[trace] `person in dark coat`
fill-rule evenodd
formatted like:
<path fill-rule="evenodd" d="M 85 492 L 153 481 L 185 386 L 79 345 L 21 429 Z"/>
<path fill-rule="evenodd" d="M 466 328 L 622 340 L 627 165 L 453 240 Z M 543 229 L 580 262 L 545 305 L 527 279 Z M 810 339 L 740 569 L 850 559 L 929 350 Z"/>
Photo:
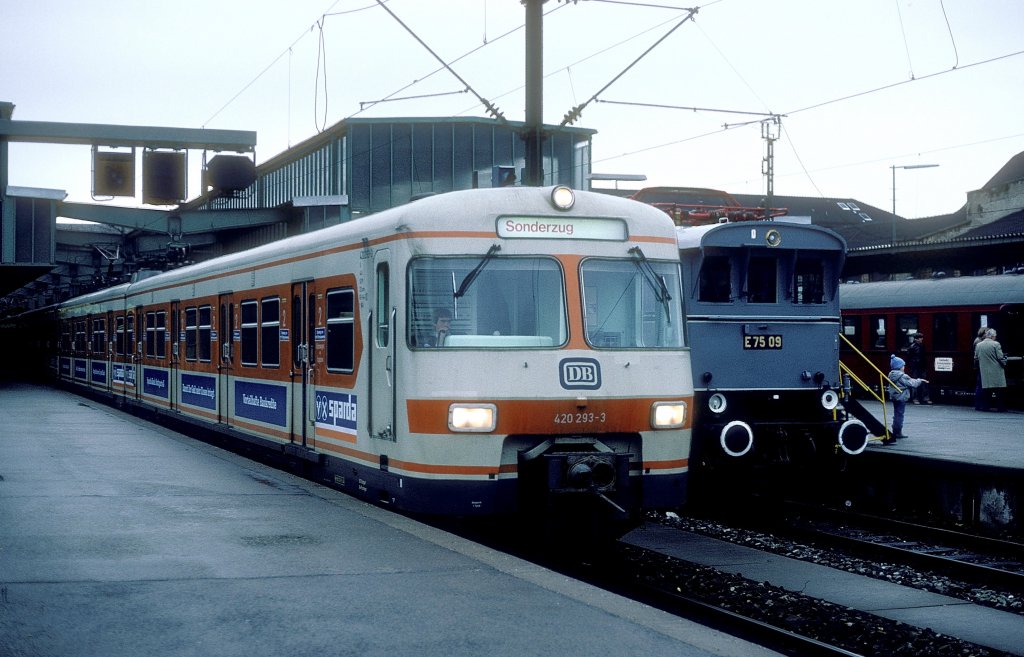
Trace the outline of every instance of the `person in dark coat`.
<path fill-rule="evenodd" d="M 978 356 L 976 351 L 978 344 L 985 339 L 985 334 L 988 329 L 986 326 L 981 326 L 978 331 L 977 336 L 973 343 L 972 350 L 974 354 L 973 363 L 975 379 L 976 379 L 975 398 L 974 404 L 975 410 L 983 410 L 982 403 L 983 389 L 982 389 L 980 372 L 978 362 Z"/>
<path fill-rule="evenodd" d="M 981 410 L 985 411 L 989 410 L 990 400 L 994 398 L 997 412 L 1004 412 L 1006 408 L 1005 392 L 1006 388 L 1005 368 L 1007 359 L 1002 350 L 1000 343 L 996 340 L 997 332 L 993 329 L 988 329 L 983 340 L 976 346 L 975 351 L 980 373 L 982 391 Z"/>

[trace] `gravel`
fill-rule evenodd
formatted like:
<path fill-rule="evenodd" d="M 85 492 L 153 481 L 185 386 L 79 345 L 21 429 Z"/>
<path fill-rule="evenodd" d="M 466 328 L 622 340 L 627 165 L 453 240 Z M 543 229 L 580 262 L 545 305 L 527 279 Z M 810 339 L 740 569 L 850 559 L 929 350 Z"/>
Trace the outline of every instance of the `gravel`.
<path fill-rule="evenodd" d="M 916 627 L 792 592 L 765 582 L 756 582 L 710 568 L 627 546 L 621 546 L 620 550 L 631 566 L 637 579 L 700 600 L 718 605 L 735 612 L 867 656 L 907 656 L 1006 657 L 1008 653 L 976 645 L 923 628 Z M 978 592 L 939 576 L 934 577 L 891 565 L 877 564 L 782 540 L 756 532 L 726 527 L 714 522 L 668 514 L 652 516 L 650 520 L 768 551 L 903 584 L 954 595 L 958 592 L 974 596 L 971 601 L 1000 596 L 995 592 Z"/>

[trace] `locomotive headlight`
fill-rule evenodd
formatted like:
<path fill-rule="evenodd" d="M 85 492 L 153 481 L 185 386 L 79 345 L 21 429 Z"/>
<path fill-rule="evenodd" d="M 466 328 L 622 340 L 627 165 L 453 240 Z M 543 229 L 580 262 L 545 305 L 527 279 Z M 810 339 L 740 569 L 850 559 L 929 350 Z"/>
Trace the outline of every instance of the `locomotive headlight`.
<path fill-rule="evenodd" d="M 456 403 L 449 406 L 448 426 L 450 430 L 456 432 L 477 432 L 484 433 L 493 431 L 496 427 L 497 410 L 495 404 L 462 404 Z"/>
<path fill-rule="evenodd" d="M 827 410 L 832 410 L 837 407 L 839 400 L 838 394 L 833 390 L 827 390 L 822 393 L 820 401 L 823 407 Z"/>
<path fill-rule="evenodd" d="M 673 401 L 669 402 L 655 402 L 652 406 L 651 424 L 654 429 L 664 429 L 679 428 L 684 426 L 686 419 L 686 403 L 682 401 Z"/>
<path fill-rule="evenodd" d="M 717 414 L 724 412 L 727 407 L 727 399 L 722 393 L 714 393 L 708 400 L 707 404 L 710 411 Z"/>
<path fill-rule="evenodd" d="M 566 211 L 573 207 L 575 200 L 574 192 L 571 188 L 559 185 L 553 188 L 551 194 L 551 202 L 554 207 L 559 210 Z"/>

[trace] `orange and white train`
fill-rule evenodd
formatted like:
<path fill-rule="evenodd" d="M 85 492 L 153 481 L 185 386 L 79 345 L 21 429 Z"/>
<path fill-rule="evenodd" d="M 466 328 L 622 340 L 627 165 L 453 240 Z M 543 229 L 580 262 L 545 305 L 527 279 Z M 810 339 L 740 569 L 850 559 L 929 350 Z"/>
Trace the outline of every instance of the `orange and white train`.
<path fill-rule="evenodd" d="M 519 514 L 557 524 L 574 520 L 613 532 L 634 522 L 644 509 L 674 507 L 685 502 L 693 399 L 689 351 L 685 345 L 676 231 L 665 213 L 635 201 L 560 187 L 467 190 L 429 197 L 381 213 L 82 296 L 59 305 L 60 349 L 55 364 L 60 379 L 120 401 L 212 427 L 234 440 L 247 441 L 307 463 L 317 476 L 354 495 L 410 512 L 464 516 Z"/>

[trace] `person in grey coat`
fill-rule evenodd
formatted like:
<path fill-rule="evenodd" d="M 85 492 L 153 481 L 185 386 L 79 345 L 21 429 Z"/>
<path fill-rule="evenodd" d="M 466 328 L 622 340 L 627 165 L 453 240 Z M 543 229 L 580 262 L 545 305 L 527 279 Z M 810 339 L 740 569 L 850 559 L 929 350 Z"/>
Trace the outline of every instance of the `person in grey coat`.
<path fill-rule="evenodd" d="M 985 334 L 985 339 L 978 343 L 975 349 L 975 355 L 978 362 L 982 389 L 981 410 L 985 411 L 989 410 L 990 400 L 994 398 L 997 412 L 1002 412 L 1006 410 L 1005 390 L 1006 386 L 1005 368 L 1007 359 L 1002 350 L 1000 343 L 996 340 L 997 332 L 993 329 L 988 329 Z"/>

